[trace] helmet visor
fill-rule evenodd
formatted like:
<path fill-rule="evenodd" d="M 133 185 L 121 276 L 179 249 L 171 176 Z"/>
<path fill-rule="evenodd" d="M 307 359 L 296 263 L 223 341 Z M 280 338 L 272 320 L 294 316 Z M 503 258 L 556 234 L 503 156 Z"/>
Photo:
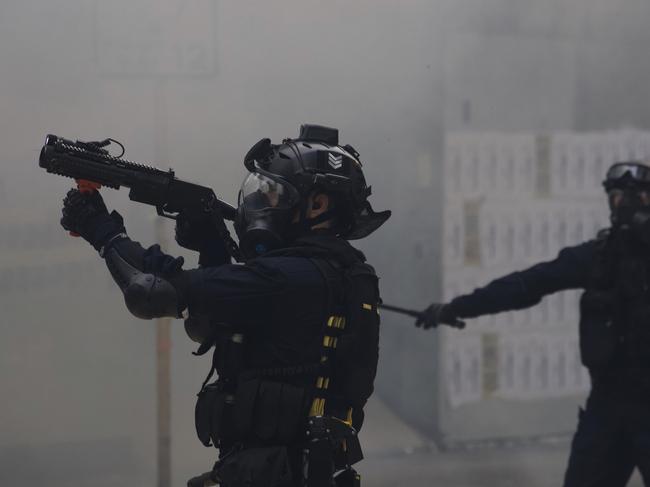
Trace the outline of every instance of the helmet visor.
<path fill-rule="evenodd" d="M 294 206 L 298 201 L 298 195 L 296 190 L 289 184 L 276 179 L 273 179 L 257 172 L 252 172 L 246 178 L 243 183 L 240 191 L 238 204 L 248 210 L 279 209 L 288 209 Z"/>
<path fill-rule="evenodd" d="M 610 185 L 615 183 L 622 178 L 625 177 L 629 178 L 632 182 L 650 184 L 650 167 L 640 162 L 623 162 L 615 164 L 608 170 L 605 183 Z"/>

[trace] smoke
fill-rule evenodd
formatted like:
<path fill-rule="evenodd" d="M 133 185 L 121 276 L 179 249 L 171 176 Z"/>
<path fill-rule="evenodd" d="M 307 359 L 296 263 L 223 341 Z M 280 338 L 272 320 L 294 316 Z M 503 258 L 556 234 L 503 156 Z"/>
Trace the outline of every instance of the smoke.
<path fill-rule="evenodd" d="M 379 274 L 385 301 L 421 309 L 443 295 L 442 176 L 446 134 L 461 132 L 546 133 L 650 126 L 650 100 L 646 95 L 650 69 L 646 53 L 648 6 L 635 1 L 428 0 L 239 2 L 231 0 L 85 0 L 5 1 L 0 4 L 0 204 L 0 308 L 0 383 L 3 399 L 0 409 L 0 476 L 8 485 L 36 473 L 54 485 L 70 485 L 81 457 L 94 484 L 152 483 L 155 473 L 155 330 L 153 324 L 131 319 L 101 261 L 85 243 L 68 237 L 58 225 L 60 202 L 72 182 L 47 174 L 36 166 L 39 149 L 47 132 L 84 141 L 112 137 L 124 143 L 128 158 L 174 169 L 179 177 L 211 185 L 222 198 L 234 203 L 244 172 L 242 158 L 251 145 L 265 136 L 275 141 L 297 135 L 300 123 L 317 123 L 339 127 L 341 143 L 351 143 L 360 153 L 376 210 L 393 209 L 390 223 L 360 245 Z M 385 314 L 378 394 L 427 439 L 435 437 L 444 382 L 434 356 L 435 334 L 413 329 L 409 319 Z M 173 470 L 175 483 L 212 465 L 213 451 L 202 450 L 193 437 L 193 400 L 210 362 L 190 356 L 193 346 L 175 321 L 172 352 Z M 130 235 L 146 244 L 154 242 L 154 210 L 130 202 L 124 191 L 104 190 L 107 203 L 124 215 Z M 184 253 L 172 243 L 169 225 L 168 251 Z M 496 267 L 485 278 L 496 277 L 507 268 Z M 369 419 L 368 430 L 383 427 Z"/>

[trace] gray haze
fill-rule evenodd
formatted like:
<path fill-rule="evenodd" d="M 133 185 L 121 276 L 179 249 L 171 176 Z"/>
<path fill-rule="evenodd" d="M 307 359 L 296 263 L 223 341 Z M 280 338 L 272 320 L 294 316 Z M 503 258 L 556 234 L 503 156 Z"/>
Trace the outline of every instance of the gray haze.
<path fill-rule="evenodd" d="M 229 0 L 5 0 L 0 5 L 0 206 L 0 485 L 46 481 L 48 485 L 153 485 L 155 481 L 155 324 L 132 319 L 100 259 L 86 243 L 68 237 L 59 226 L 61 200 L 71 183 L 37 168 L 38 153 L 46 133 L 82 140 L 112 137 L 125 143 L 128 158 L 174 169 L 180 177 L 212 186 L 221 197 L 234 203 L 244 172 L 242 157 L 253 143 L 266 136 L 275 141 L 297 135 L 300 123 L 317 123 L 339 127 L 342 140 L 360 151 L 376 210 L 393 209 L 392 220 L 360 245 L 380 275 L 384 301 L 418 309 L 441 297 L 444 136 L 454 133 L 545 134 L 637 128 L 650 131 L 650 58 L 648 54 L 650 4 L 645 0 L 355 0 L 248 2 Z M 441 428 L 440 384 L 435 333 L 413 329 L 411 319 L 384 313 L 377 404 L 370 411 L 410 425 L 419 445 L 430 445 L 441 429 L 454 436 L 447 426 Z M 193 398 L 209 367 L 209 359 L 192 357 L 194 346 L 174 322 L 172 358 L 173 470 L 175 485 L 210 466 L 214 455 L 194 438 Z M 132 237 L 147 245 L 153 243 L 154 210 L 129 202 L 124 191 L 105 190 L 107 204 L 121 212 Z M 562 427 L 545 429 L 542 401 L 527 401 L 525 415 L 535 435 L 572 431 L 578 396 L 563 399 L 556 405 Z M 381 434 L 385 423 L 369 414 L 367 428 L 369 459 L 366 468 L 381 468 L 380 460 L 411 441 Z M 481 440 L 481 403 L 461 418 L 474 440 Z M 563 467 L 565 443 L 559 443 L 549 467 L 556 479 Z M 526 473 L 540 464 L 532 456 L 516 475 L 525 483 L 545 476 Z M 171 224 L 167 250 L 185 255 L 190 266 L 197 260 L 173 244 Z M 505 424 L 499 438 L 521 438 L 521 433 Z M 449 470 L 464 460 L 460 457 L 440 467 Z M 381 484 L 381 476 L 369 472 L 369 483 Z M 465 485 L 484 485 L 480 479 L 467 477 Z M 502 407 L 486 403 L 490 415 Z M 496 278 L 504 268 L 489 271 Z"/>

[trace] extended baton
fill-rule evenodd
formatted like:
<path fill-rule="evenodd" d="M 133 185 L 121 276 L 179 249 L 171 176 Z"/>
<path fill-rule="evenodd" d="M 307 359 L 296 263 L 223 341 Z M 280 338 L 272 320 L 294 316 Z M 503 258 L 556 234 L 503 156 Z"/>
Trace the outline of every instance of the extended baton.
<path fill-rule="evenodd" d="M 380 303 L 379 307 L 386 310 L 402 314 L 416 318 L 419 318 L 424 314 L 420 311 L 414 310 L 396 306 L 383 303 Z M 460 320 L 456 320 L 456 322 L 452 324 L 446 323 L 442 323 L 454 328 L 463 329 L 465 326 L 465 322 Z"/>

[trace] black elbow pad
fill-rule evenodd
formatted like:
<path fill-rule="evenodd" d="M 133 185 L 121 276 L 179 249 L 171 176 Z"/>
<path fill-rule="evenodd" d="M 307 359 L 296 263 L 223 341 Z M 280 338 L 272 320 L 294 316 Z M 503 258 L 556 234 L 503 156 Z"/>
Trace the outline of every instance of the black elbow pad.
<path fill-rule="evenodd" d="M 143 272 L 126 261 L 115 248 L 111 248 L 105 255 L 107 265 L 112 276 L 123 292 L 127 308 L 134 316 L 144 319 L 149 319 L 161 317 L 179 317 L 182 308 L 179 294 L 175 286 L 164 278 Z"/>
<path fill-rule="evenodd" d="M 127 286 L 123 291 L 126 305 L 129 311 L 135 316 L 142 319 L 151 319 L 165 316 L 172 317 L 179 317 L 179 302 L 177 292 L 173 285 L 169 281 L 151 274 L 137 273 L 130 281 Z"/>

